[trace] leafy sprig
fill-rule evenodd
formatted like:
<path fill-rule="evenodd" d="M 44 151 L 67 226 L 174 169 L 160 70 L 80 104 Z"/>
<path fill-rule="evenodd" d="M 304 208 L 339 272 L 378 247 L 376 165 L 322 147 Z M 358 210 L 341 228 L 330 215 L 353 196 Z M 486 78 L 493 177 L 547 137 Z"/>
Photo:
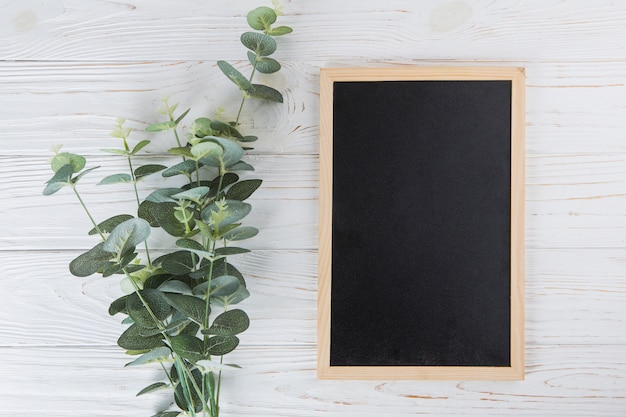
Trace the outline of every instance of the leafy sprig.
<path fill-rule="evenodd" d="M 127 326 L 116 343 L 135 357 L 127 366 L 159 363 L 164 372 L 163 379 L 139 390 L 138 396 L 168 389 L 177 410 L 165 410 L 152 417 L 173 417 L 181 414 L 218 417 L 222 372 L 239 366 L 223 363 L 223 357 L 238 347 L 240 334 L 247 330 L 250 320 L 244 310 L 234 307 L 250 296 L 245 279 L 228 258 L 250 251 L 238 243 L 254 237 L 260 232 L 255 227 L 243 224 L 253 206 L 245 201 L 263 184 L 260 179 L 239 179 L 241 171 L 254 171 L 254 167 L 244 160 L 244 145 L 258 139 L 255 135 L 241 134 L 239 121 L 245 102 L 252 97 L 282 104 L 283 94 L 269 86 L 252 82 L 256 72 L 271 74 L 281 70 L 279 62 L 270 57 L 278 48 L 273 37 L 290 33 L 292 28 L 274 25 L 277 19 L 276 10 L 266 7 L 260 7 L 247 14 L 247 23 L 254 30 L 241 34 L 241 42 L 248 49 L 247 57 L 253 69 L 247 77 L 227 61 L 218 61 L 218 67 L 239 89 L 242 95 L 236 119 L 230 122 L 202 117 L 195 120 L 186 133 L 184 143 L 179 134 L 180 125 L 191 109 L 176 115 L 178 104 L 170 104 L 167 97 L 157 111 L 168 119 L 147 126 L 146 132 L 172 131 L 176 144 L 168 152 L 182 159 L 170 167 L 154 164 L 135 166 L 134 162 L 151 141 L 144 139 L 132 145 L 131 129 L 126 127 L 124 118 L 118 120 L 111 135 L 121 141 L 121 147 L 102 151 L 125 157 L 129 172 L 109 175 L 97 184 L 103 186 L 122 183 L 131 184 L 137 204 L 137 215 L 119 214 L 97 223 L 82 198 L 77 186 L 81 178 L 99 167 L 86 168 L 86 158 L 56 149 L 51 164 L 53 175 L 44 188 L 43 195 L 51 195 L 68 186 L 74 193 L 93 225 L 88 234 L 100 236 L 100 241 L 91 249 L 75 258 L 68 267 L 74 276 L 84 277 L 97 273 L 105 277 L 117 275 L 130 291 L 111 303 L 108 314 L 125 316 L 122 322 Z M 161 228 L 173 238 L 173 249 L 154 260 L 150 259 L 148 242 L 153 228 Z M 160 172 L 165 185 L 141 199 L 138 184 L 146 177 Z M 169 179 L 181 176 L 187 180 L 184 186 L 169 185 Z M 140 245 L 145 249 L 145 263 L 137 250 Z"/>

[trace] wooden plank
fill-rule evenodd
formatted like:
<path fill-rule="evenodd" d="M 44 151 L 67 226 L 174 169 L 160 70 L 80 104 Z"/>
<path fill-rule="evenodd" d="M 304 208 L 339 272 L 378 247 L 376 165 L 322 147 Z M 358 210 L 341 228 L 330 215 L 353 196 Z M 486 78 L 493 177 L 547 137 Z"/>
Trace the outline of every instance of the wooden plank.
<path fill-rule="evenodd" d="M 528 156 L 526 163 L 527 172 L 526 203 L 526 246 L 532 248 L 625 247 L 626 219 L 621 209 L 626 203 L 626 178 L 623 174 L 626 158 L 624 153 L 595 153 L 589 154 L 564 153 Z M 56 195 L 45 197 L 40 194 L 51 175 L 45 156 L 0 157 L 0 192 L 10 202 L 19 202 L 19 210 L 8 204 L 0 206 L 0 247 L 7 250 L 44 249 L 88 249 L 95 244 L 93 238 L 84 234 L 92 227 L 69 190 L 63 190 Z M 264 230 L 262 234 L 251 242 L 251 248 L 276 249 L 313 249 L 317 248 L 318 178 L 318 158 L 313 155 L 255 155 L 247 157 L 258 171 L 249 175 L 264 179 L 265 184 L 251 199 L 254 209 L 247 222 Z M 106 175 L 126 171 L 123 160 L 113 157 L 89 157 L 89 166 L 104 165 L 81 181 L 85 199 L 97 218 L 102 220 L 122 211 L 134 212 L 133 195 L 126 186 L 90 187 Z M 146 179 L 147 190 L 141 193 L 142 198 L 158 183 L 157 176 Z M 174 159 L 150 156 L 140 162 L 168 163 Z M 160 246 L 172 241 L 158 232 L 151 238 Z M 36 223 L 24 222 L 24 218 L 37 219 Z M 41 210 L 43 205 L 47 210 L 44 216 Z M 112 143 L 103 146 L 117 146 Z"/>
<path fill-rule="evenodd" d="M 110 302 L 122 295 L 117 275 L 107 279 L 71 277 L 66 265 L 80 252 L 66 251 L 27 252 L 0 251 L 4 279 L 0 280 L 0 293 L 5 294 L 0 308 L 0 339 L 0 346 L 59 346 L 114 345 L 121 332 L 121 316 L 109 317 L 107 313 Z M 574 249 L 562 250 L 532 249 L 527 251 L 526 306 L 526 347 L 551 344 L 578 344 L 595 345 L 626 344 L 626 334 L 619 330 L 626 327 L 626 254 L 623 249 Z M 317 256 L 316 251 L 257 251 L 231 258 L 246 277 L 252 296 L 240 306 L 251 315 L 252 326 L 242 337 L 242 346 L 316 346 Z"/>
<path fill-rule="evenodd" d="M 20 210 L 7 205 L 0 207 L 0 245 L 7 249 L 29 248 L 34 249 L 44 246 L 55 249 L 74 248 L 92 248 L 99 240 L 86 234 L 93 227 L 70 189 L 65 189 L 52 196 L 42 196 L 44 183 L 53 175 L 45 158 L 39 158 L 35 163 L 31 157 L 21 158 L 0 157 L 0 193 L 6 192 L 5 196 L 19 200 Z M 265 183 L 249 200 L 253 206 L 253 211 L 245 220 L 246 225 L 258 227 L 263 231 L 247 243 L 249 248 L 278 249 L 314 249 L 316 244 L 317 212 L 317 156 L 273 156 L 251 156 L 245 158 L 256 168 L 255 172 L 241 174 L 241 178 L 261 178 Z M 88 167 L 103 166 L 82 179 L 78 187 L 82 197 L 96 221 L 100 222 L 116 214 L 136 213 L 136 203 L 131 184 L 117 184 L 105 186 L 94 186 L 105 176 L 129 170 L 124 158 L 103 156 L 89 159 Z M 171 247 L 175 240 L 160 229 L 154 229 L 150 238 L 151 248 Z M 155 174 L 140 184 L 140 197 L 144 198 L 157 187 L 164 187 L 160 174 Z M 165 158 L 148 157 L 136 162 L 136 166 L 146 163 L 160 163 L 171 165 L 181 160 L 173 157 Z M 184 183 L 175 178 L 165 184 L 178 187 Z M 25 224 L 22 219 L 37 216 L 38 222 Z M 41 207 L 46 206 L 47 214 L 41 215 Z"/>
<path fill-rule="evenodd" d="M 548 0 L 536 4 L 527 2 L 460 1 L 441 3 L 424 0 L 415 1 L 391 0 L 383 4 L 338 2 L 330 0 L 320 0 L 313 2 L 283 2 L 284 13 L 279 22 L 296 28 L 290 39 L 279 51 L 287 59 L 307 59 L 325 60 L 332 57 L 349 61 L 411 57 L 425 59 L 474 58 L 512 60 L 622 59 L 626 57 L 621 41 L 626 35 L 626 5 L 621 2 L 572 0 L 567 2 Z M 259 5 L 259 1 L 243 0 L 234 3 L 223 0 L 212 2 L 210 7 L 200 0 L 185 0 L 174 3 L 163 0 L 131 0 L 121 3 L 98 0 L 86 4 L 78 0 L 54 0 L 43 2 L 30 0 L 2 2 L 0 49 L 0 60 L 72 60 L 95 61 L 151 60 L 157 57 L 162 60 L 203 59 L 212 55 L 234 60 L 241 56 L 240 33 L 247 29 L 245 13 Z M 541 48 L 537 48 L 537 40 L 541 40 Z"/>
<path fill-rule="evenodd" d="M 63 143 L 68 149 L 93 155 L 112 141 L 109 135 L 117 117 L 126 117 L 129 125 L 140 130 L 132 135 L 142 139 L 149 136 L 141 132 L 147 124 L 161 120 L 155 110 L 164 96 L 171 94 L 171 102 L 180 102 L 180 112 L 191 106 L 192 111 L 183 124 L 185 128 L 197 116 L 214 117 L 219 106 L 225 109 L 222 117 L 228 120 L 236 116 L 240 98 L 239 92 L 216 68 L 215 62 L 180 61 L 176 62 L 110 63 L 0 62 L 0 102 L 4 110 L 0 116 L 0 140 L 3 144 L 0 155 L 47 155 L 52 144 Z M 622 140 L 626 122 L 619 105 L 626 87 L 626 62 L 528 62 L 454 61 L 445 65 L 505 65 L 527 67 L 527 156 L 569 153 L 626 152 L 626 143 Z M 441 65 L 441 62 L 404 60 L 346 64 L 346 62 L 286 61 L 280 73 L 266 77 L 265 81 L 283 92 L 286 104 L 263 104 L 249 100 L 243 112 L 242 131 L 260 136 L 253 153 L 317 154 L 319 143 L 319 68 L 327 65 L 346 66 L 375 66 Z M 151 135 L 154 142 L 151 153 L 164 152 L 172 143 L 172 138 L 165 135 Z M 246 62 L 235 62 L 236 67 L 245 72 L 250 69 Z"/>
<path fill-rule="evenodd" d="M 239 349 L 227 357 L 244 368 L 227 372 L 223 379 L 221 412 L 225 415 L 282 417 L 341 416 L 357 417 L 415 415 L 417 409 L 422 415 L 479 416 L 513 415 L 520 416 L 619 416 L 626 406 L 626 364 L 624 357 L 626 346 L 562 346 L 554 345 L 528 349 L 528 376 L 525 381 L 509 382 L 415 381 L 320 381 L 315 378 L 315 348 L 269 348 Z M 156 412 L 168 405 L 157 393 L 136 398 L 135 393 L 161 376 L 157 366 L 126 368 L 121 366 L 130 360 L 116 349 L 99 347 L 59 348 L 26 347 L 22 348 L 0 348 L 0 352 L 5 359 L 3 391 L 0 398 L 4 413 L 16 417 L 43 415 L 53 417 L 94 416 L 128 416 L 130 410 L 141 410 L 147 414 Z"/>

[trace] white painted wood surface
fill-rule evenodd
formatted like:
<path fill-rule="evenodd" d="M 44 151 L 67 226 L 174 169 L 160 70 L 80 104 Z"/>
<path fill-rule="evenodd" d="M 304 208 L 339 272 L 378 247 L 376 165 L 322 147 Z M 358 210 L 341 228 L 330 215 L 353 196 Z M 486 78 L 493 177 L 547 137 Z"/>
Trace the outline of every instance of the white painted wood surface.
<path fill-rule="evenodd" d="M 251 245 L 257 250 L 238 259 L 254 294 L 245 304 L 253 322 L 233 360 L 245 367 L 228 377 L 224 391 L 223 416 L 494 416 L 625 416 L 626 407 L 626 1 L 544 0 L 392 0 L 386 1 L 284 0 L 283 23 L 295 27 L 294 35 L 281 39 L 277 57 L 285 66 L 273 83 L 286 94 L 284 106 L 246 106 L 243 123 L 262 137 L 249 157 L 266 183 L 253 200 L 255 211 L 250 220 L 263 229 Z M 526 380 L 521 382 L 319 381 L 315 378 L 315 333 L 318 170 L 318 70 L 327 66 L 438 65 L 511 65 L 527 67 L 527 267 Z M 66 149 L 86 154 L 90 165 L 103 165 L 97 177 L 116 172 L 121 162 L 97 151 L 112 145 L 109 130 L 120 115 L 139 129 L 156 119 L 153 110 L 165 94 L 193 109 L 193 115 L 212 114 L 220 105 L 233 115 L 237 94 L 214 66 L 218 59 L 229 59 L 245 70 L 245 52 L 238 42 L 246 11 L 262 4 L 256 1 L 146 0 L 0 0 L 0 261 L 3 266 L 0 282 L 0 353 L 3 360 L 0 382 L 0 416 L 148 416 L 159 407 L 158 396 L 133 397 L 155 374 L 154 369 L 122 368 L 128 360 L 114 345 L 120 330 L 118 318 L 106 315 L 108 304 L 120 294 L 116 279 L 72 278 L 66 263 L 94 242 L 84 236 L 88 223 L 68 193 L 41 197 L 50 145 L 63 142 Z M 85 186 L 85 198 L 99 217 L 133 205 L 123 186 L 110 186 L 103 195 Z M 166 138 L 144 160 L 163 162 Z M 155 246 L 166 246 L 165 236 L 153 236 Z"/>

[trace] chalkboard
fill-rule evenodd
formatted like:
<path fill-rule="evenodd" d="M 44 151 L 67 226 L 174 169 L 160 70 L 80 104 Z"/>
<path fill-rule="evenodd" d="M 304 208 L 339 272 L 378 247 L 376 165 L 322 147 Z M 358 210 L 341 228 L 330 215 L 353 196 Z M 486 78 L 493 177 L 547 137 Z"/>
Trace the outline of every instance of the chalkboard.
<path fill-rule="evenodd" d="M 524 71 L 517 68 L 464 68 L 325 69 L 321 71 L 320 233 L 319 250 L 318 376 L 322 378 L 351 379 L 523 379 L 524 187 Z"/>

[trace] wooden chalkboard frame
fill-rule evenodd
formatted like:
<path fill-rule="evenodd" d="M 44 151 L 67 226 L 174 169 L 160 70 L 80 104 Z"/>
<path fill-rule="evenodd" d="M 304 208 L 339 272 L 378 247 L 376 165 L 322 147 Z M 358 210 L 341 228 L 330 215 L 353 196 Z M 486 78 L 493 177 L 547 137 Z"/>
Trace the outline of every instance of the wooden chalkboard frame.
<path fill-rule="evenodd" d="M 525 76 L 523 68 L 501 67 L 407 67 L 401 68 L 321 68 L 320 82 L 320 198 L 318 308 L 318 379 L 435 379 L 458 380 L 524 380 L 524 230 L 525 170 L 524 118 L 525 114 Z M 416 81 L 420 80 L 461 80 L 507 80 L 511 82 L 511 163 L 510 286 L 510 366 L 505 367 L 479 366 L 330 366 L 332 261 L 333 155 L 333 87 L 335 82 L 392 81 Z"/>

